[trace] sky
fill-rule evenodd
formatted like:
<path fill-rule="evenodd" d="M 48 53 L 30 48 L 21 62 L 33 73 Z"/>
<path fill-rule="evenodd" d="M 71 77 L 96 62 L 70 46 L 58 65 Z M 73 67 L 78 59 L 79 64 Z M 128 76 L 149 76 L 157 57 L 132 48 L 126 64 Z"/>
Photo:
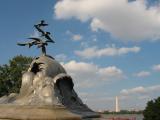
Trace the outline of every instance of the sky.
<path fill-rule="evenodd" d="M 39 56 L 40 52 L 36 47 L 29 49 L 26 47 L 21 47 L 16 45 L 17 42 L 26 42 L 28 37 L 38 36 L 38 34 L 34 29 L 33 25 L 44 19 L 49 25 L 46 30 L 51 32 L 52 36 L 56 43 L 54 44 L 50 44 L 47 48 L 47 54 L 48 54 L 56 58 L 65 68 L 68 74 L 72 76 L 75 85 L 74 88 L 84 103 L 94 110 L 115 110 L 115 97 L 118 96 L 119 98 L 120 109 L 124 109 L 131 110 L 135 109 L 141 110 L 145 108 L 147 101 L 157 98 L 160 94 L 160 54 L 157 52 L 160 51 L 160 0 L 93 0 L 67 0 L 1 0 L 0 5 L 0 65 L 7 64 L 10 59 L 17 55 L 23 54 L 22 55 L 35 57 Z"/>

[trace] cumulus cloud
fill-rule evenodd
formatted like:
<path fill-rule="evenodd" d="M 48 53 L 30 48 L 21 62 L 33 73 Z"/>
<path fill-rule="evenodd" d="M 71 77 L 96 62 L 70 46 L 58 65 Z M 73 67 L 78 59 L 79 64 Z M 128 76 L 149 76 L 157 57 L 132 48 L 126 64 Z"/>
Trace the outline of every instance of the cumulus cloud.
<path fill-rule="evenodd" d="M 155 65 L 153 66 L 153 70 L 158 71 L 160 71 L 160 64 Z"/>
<path fill-rule="evenodd" d="M 106 108 L 112 110 L 114 106 L 115 97 L 112 97 L 108 96 L 107 92 L 105 91 L 98 93 L 96 92 L 97 93 L 93 92 L 92 93 L 80 92 L 79 95 L 81 99 L 82 99 L 85 104 L 90 105 L 88 106 L 94 110 L 98 110 L 101 109 L 102 111 L 102 109 L 106 110 Z"/>
<path fill-rule="evenodd" d="M 137 94 L 141 94 L 152 93 L 156 91 L 159 91 L 160 89 L 160 85 L 156 85 L 152 86 L 146 87 L 141 86 L 129 89 L 124 89 L 119 92 L 124 95 Z"/>
<path fill-rule="evenodd" d="M 139 96 L 138 99 L 143 100 L 148 99 L 146 100 L 151 99 L 149 95 L 142 95 L 144 96 Z"/>
<path fill-rule="evenodd" d="M 82 40 L 83 37 L 79 34 L 76 34 L 72 36 L 72 38 L 74 41 L 78 41 Z"/>
<path fill-rule="evenodd" d="M 101 77 L 102 76 L 103 79 L 115 77 L 116 75 L 116 77 L 121 79 L 123 74 L 123 71 L 120 69 L 114 66 L 109 66 L 111 67 L 101 68 L 99 69 L 98 73 Z"/>
<path fill-rule="evenodd" d="M 148 71 L 141 71 L 137 73 L 136 72 L 135 76 L 140 77 L 147 77 L 151 75 L 152 74 Z"/>
<path fill-rule="evenodd" d="M 159 96 L 160 86 L 160 85 L 152 85 L 154 86 L 143 87 L 145 86 L 140 86 L 129 89 L 123 89 L 121 90 L 119 95 L 121 99 L 122 98 L 126 99 L 124 100 L 123 101 L 122 99 L 121 104 L 123 107 L 126 106 L 129 108 L 138 108 L 142 109 L 145 108 L 147 101 L 148 101 L 152 99 L 157 98 Z"/>
<path fill-rule="evenodd" d="M 102 109 L 106 110 L 107 109 L 111 110 L 115 110 L 115 96 L 118 96 L 120 105 L 120 109 L 126 109 L 130 110 L 137 109 L 141 109 L 141 110 L 145 108 L 147 102 L 152 99 L 157 98 L 159 95 L 160 85 L 152 85 L 154 86 L 150 86 L 146 87 L 140 86 L 133 88 L 129 89 L 125 89 L 121 90 L 120 94 L 115 95 L 115 94 L 110 95 L 107 91 L 100 92 L 94 93 L 96 92 L 88 93 L 85 92 L 81 93 L 80 91 L 80 95 L 83 101 L 93 109 L 98 110 L 98 109 Z"/>
<path fill-rule="evenodd" d="M 59 54 L 54 57 L 59 61 L 64 62 L 67 58 L 68 57 L 64 54 Z"/>
<path fill-rule="evenodd" d="M 160 16 L 159 7 L 157 6 L 148 7 L 145 1 L 146 0 L 136 0 L 132 2 L 128 2 L 128 0 L 93 0 L 81 0 L 60 0 L 54 7 L 54 11 L 57 19 L 68 19 L 75 18 L 83 22 L 88 21 L 90 22 L 91 29 L 94 31 L 101 30 L 108 32 L 113 36 L 122 40 L 127 41 L 133 41 L 154 40 L 158 40 L 160 36 Z"/>
<path fill-rule="evenodd" d="M 96 47 L 87 48 L 82 51 L 75 51 L 75 54 L 81 57 L 86 58 L 102 57 L 103 56 L 117 56 L 126 54 L 131 52 L 135 53 L 139 52 L 141 48 L 136 46 L 132 47 L 128 48 L 130 47 L 124 47 L 118 48 L 114 46 L 113 46 L 111 47 L 110 47 L 99 49 Z"/>
<path fill-rule="evenodd" d="M 74 61 L 69 61 L 68 63 L 64 63 L 62 64 L 71 76 L 72 76 L 76 83 L 78 87 L 92 87 L 102 83 L 106 83 L 113 80 L 118 80 L 126 78 L 122 70 L 116 67 L 117 66 L 113 66 L 105 67 L 103 68 L 91 63 L 81 62 L 77 62 L 73 60 Z"/>
<path fill-rule="evenodd" d="M 144 87 L 140 86 L 135 88 L 129 89 L 128 90 L 126 89 L 121 90 L 121 92 L 119 93 L 124 94 L 128 94 L 141 93 L 145 93 L 146 91 Z"/>
<path fill-rule="evenodd" d="M 73 41 L 79 41 L 83 39 L 83 36 L 79 34 L 75 34 L 68 30 L 67 29 L 66 34 L 70 36 Z"/>

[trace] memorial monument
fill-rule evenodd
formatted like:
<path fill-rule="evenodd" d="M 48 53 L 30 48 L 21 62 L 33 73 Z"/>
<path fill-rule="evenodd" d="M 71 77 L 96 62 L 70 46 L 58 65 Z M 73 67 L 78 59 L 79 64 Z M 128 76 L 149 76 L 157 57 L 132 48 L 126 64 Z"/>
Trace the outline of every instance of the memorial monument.
<path fill-rule="evenodd" d="M 28 46 L 29 48 L 35 45 L 36 46 L 41 49 L 42 52 L 40 56 L 34 59 L 30 65 L 29 70 L 22 74 L 22 81 L 20 91 L 20 93 L 12 93 L 8 96 L 4 96 L 0 98 L 0 120 L 6 119 L 11 120 L 13 119 L 22 120 L 76 120 L 88 118 L 94 118 L 99 117 L 99 114 L 91 110 L 87 105 L 83 104 L 82 100 L 78 96 L 74 89 L 74 84 L 72 80 L 72 77 L 68 75 L 65 69 L 51 56 L 46 53 L 46 46 L 50 43 L 55 43 L 50 36 L 50 32 L 46 32 L 41 28 L 48 26 L 43 19 L 39 24 L 34 25 L 35 29 L 41 34 L 39 37 L 33 37 L 29 38 L 31 41 L 24 43 L 18 43 L 18 45 L 23 46 Z"/>

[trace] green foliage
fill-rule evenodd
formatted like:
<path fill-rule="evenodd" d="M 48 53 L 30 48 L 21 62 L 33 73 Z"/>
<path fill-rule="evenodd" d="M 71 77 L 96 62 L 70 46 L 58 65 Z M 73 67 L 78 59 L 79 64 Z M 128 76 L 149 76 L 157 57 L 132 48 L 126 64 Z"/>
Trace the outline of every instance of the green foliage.
<path fill-rule="evenodd" d="M 15 93 L 19 92 L 19 91 L 21 84 L 22 72 L 26 71 L 28 69 L 29 65 L 33 59 L 31 57 L 27 57 L 20 55 L 18 56 L 16 56 L 9 61 L 9 64 L 1 65 L 0 66 L 0 96 L 6 95 L 10 93 Z"/>
<path fill-rule="evenodd" d="M 160 97 L 157 98 L 157 99 L 149 101 L 147 104 L 147 106 L 144 111 L 143 113 L 144 117 L 144 119 L 142 120 L 160 120 Z"/>

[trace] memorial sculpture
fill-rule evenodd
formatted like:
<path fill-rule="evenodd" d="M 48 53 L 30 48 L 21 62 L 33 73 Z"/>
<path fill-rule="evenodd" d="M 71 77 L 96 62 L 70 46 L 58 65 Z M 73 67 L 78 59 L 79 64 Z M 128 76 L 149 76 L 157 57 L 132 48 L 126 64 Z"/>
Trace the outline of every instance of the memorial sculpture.
<path fill-rule="evenodd" d="M 12 93 L 8 96 L 4 96 L 0 98 L 0 119 L 26 119 L 28 120 L 37 119 L 60 120 L 66 120 L 79 119 L 99 117 L 99 114 L 91 110 L 87 105 L 83 104 L 82 100 L 78 96 L 74 89 L 74 84 L 71 77 L 67 73 L 63 67 L 51 56 L 46 54 L 46 46 L 50 43 L 54 43 L 53 39 L 50 36 L 50 32 L 45 32 L 42 28 L 49 25 L 43 20 L 38 24 L 34 25 L 35 29 L 41 34 L 39 37 L 30 37 L 31 41 L 24 43 L 17 43 L 18 45 L 31 47 L 34 45 L 42 50 L 42 54 L 38 57 L 33 60 L 28 70 L 22 76 L 22 81 L 20 91 L 20 93 Z"/>

